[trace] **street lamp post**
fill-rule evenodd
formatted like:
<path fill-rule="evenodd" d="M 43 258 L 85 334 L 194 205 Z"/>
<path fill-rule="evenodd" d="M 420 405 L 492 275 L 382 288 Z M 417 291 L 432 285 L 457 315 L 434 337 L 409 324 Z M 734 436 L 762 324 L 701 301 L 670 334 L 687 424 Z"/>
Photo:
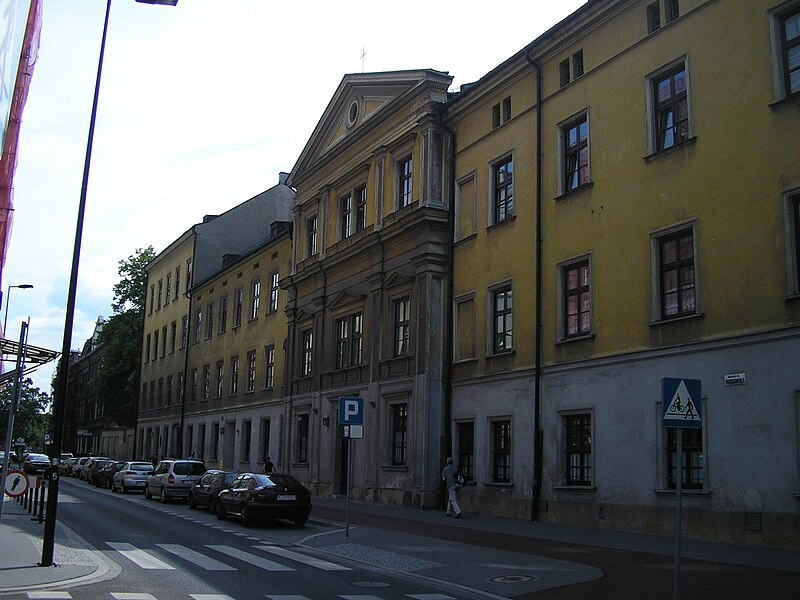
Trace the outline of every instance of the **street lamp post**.
<path fill-rule="evenodd" d="M 10 300 L 10 291 L 12 288 L 25 289 L 32 289 L 34 286 L 31 284 L 21 284 L 17 285 L 8 285 L 7 293 L 4 299 L 5 303 L 5 313 L 3 325 L 3 334 L 4 340 L 6 337 L 6 329 L 7 325 L 8 311 Z"/>
<path fill-rule="evenodd" d="M 79 261 L 94 132 L 108 25 L 112 0 L 107 0 L 107 4 L 103 29 L 87 143 L 81 191 L 79 203 L 71 274 L 67 302 L 62 350 L 59 365 L 59 371 L 53 409 L 53 417 L 54 429 L 51 450 L 51 468 L 49 476 L 45 524 L 43 538 L 42 558 L 39 566 L 53 566 L 54 541 L 57 509 L 59 474 L 57 467 L 60 457 L 63 433 L 70 352 L 74 319 Z M 176 6 L 178 0 L 135 0 L 140 3 Z"/>

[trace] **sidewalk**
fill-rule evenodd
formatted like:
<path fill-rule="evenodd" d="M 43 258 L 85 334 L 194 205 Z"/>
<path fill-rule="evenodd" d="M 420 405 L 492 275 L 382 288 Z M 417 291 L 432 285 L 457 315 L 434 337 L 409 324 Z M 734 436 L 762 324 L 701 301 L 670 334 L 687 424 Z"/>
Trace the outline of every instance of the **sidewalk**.
<path fill-rule="evenodd" d="M 0 594 L 31 589 L 40 589 L 53 585 L 63 587 L 76 584 L 86 579 L 95 578 L 100 570 L 107 569 L 107 565 L 102 565 L 87 548 L 86 544 L 69 530 L 57 523 L 56 529 L 54 555 L 55 566 L 47 567 L 38 566 L 42 556 L 42 541 L 44 525 L 14 501 L 6 499 L 3 509 L 2 522 L 0 526 Z"/>

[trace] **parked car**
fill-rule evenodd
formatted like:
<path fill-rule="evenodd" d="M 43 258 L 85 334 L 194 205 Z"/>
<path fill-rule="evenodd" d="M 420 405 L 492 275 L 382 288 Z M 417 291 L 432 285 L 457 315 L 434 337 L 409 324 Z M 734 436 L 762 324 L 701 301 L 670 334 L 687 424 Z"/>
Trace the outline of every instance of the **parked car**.
<path fill-rule="evenodd" d="M 46 470 L 50 468 L 50 460 L 47 455 L 38 453 L 28 453 L 23 460 L 22 468 L 25 473 L 30 474 L 44 474 Z"/>
<path fill-rule="evenodd" d="M 79 459 L 71 454 L 65 458 L 61 459 L 59 467 L 59 472 L 61 476 L 71 476 L 73 467 L 77 460 Z"/>
<path fill-rule="evenodd" d="M 95 457 L 90 457 L 88 461 L 84 465 L 81 471 L 81 478 L 90 483 L 92 482 L 92 478 L 95 473 L 106 464 L 106 461 L 111 461 L 111 458 L 104 456 L 97 456 Z M 97 463 L 101 463 L 100 467 Z"/>
<path fill-rule="evenodd" d="M 84 474 L 87 468 L 89 461 L 94 457 L 90 456 L 86 456 L 80 458 L 73 468 L 72 476 L 82 480 L 84 478 Z"/>
<path fill-rule="evenodd" d="M 203 462 L 195 460 L 183 460 L 169 459 L 160 461 L 153 473 L 148 477 L 145 489 L 145 496 L 148 500 L 154 496 L 159 496 L 162 502 L 166 503 L 175 498 L 188 498 L 190 488 L 205 474 L 207 469 Z"/>
<path fill-rule="evenodd" d="M 214 513 L 216 509 L 217 496 L 222 489 L 230 484 L 240 473 L 237 471 L 227 470 L 211 469 L 206 472 L 197 483 L 190 488 L 188 500 L 190 508 L 198 508 L 196 507 L 208 508 L 209 512 Z"/>
<path fill-rule="evenodd" d="M 125 463 L 121 461 L 112 461 L 107 462 L 100 470 L 93 474 L 92 482 L 95 486 L 103 488 L 112 489 L 113 475 L 123 467 Z"/>
<path fill-rule="evenodd" d="M 153 473 L 154 469 L 153 465 L 149 462 L 142 462 L 133 461 L 124 463 L 122 468 L 113 475 L 112 491 L 119 489 L 122 493 L 126 493 L 131 490 L 144 490 L 148 476 Z"/>
<path fill-rule="evenodd" d="M 292 476 L 285 474 L 242 473 L 226 488 L 219 492 L 216 505 L 216 514 L 219 519 L 224 519 L 231 515 L 239 515 L 243 525 L 250 526 L 260 519 L 287 519 L 293 521 L 299 528 L 306 524 L 312 508 L 310 492 Z"/>

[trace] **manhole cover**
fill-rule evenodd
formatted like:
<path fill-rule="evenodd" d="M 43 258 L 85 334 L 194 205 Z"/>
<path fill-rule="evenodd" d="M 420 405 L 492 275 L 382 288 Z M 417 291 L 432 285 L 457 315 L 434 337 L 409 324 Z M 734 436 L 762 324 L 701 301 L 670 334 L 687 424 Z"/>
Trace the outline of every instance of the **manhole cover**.
<path fill-rule="evenodd" d="M 496 577 L 490 579 L 491 582 L 498 583 L 519 583 L 528 582 L 534 580 L 535 578 L 531 576 L 519 575 L 508 575 L 504 576 L 500 576 Z"/>
<path fill-rule="evenodd" d="M 355 581 L 350 584 L 356 587 L 367 588 L 385 588 L 390 587 L 391 584 L 385 582 L 375 581 Z"/>

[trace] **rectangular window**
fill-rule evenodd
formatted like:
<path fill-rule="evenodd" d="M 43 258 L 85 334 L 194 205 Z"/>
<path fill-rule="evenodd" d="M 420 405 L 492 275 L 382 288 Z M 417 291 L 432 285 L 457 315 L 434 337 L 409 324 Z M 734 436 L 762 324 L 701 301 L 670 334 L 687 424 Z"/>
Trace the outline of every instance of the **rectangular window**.
<path fill-rule="evenodd" d="M 216 366 L 216 398 L 221 398 L 223 394 L 224 390 L 224 361 L 217 361 Z"/>
<path fill-rule="evenodd" d="M 267 346 L 265 349 L 265 377 L 264 384 L 266 389 L 270 389 L 274 387 L 275 369 L 275 350 L 274 346 Z"/>
<path fill-rule="evenodd" d="M 357 187 L 354 193 L 356 205 L 355 210 L 356 211 L 355 218 L 355 231 L 363 231 L 366 227 L 367 203 L 367 190 L 366 186 L 362 186 L 358 188 Z"/>
<path fill-rule="evenodd" d="M 158 285 L 158 290 L 157 297 L 156 310 L 160 310 L 162 304 L 163 290 L 163 280 L 159 278 Z"/>
<path fill-rule="evenodd" d="M 311 329 L 303 331 L 301 335 L 302 343 L 301 368 L 301 376 L 311 376 L 313 365 L 312 361 L 313 357 L 313 334 Z"/>
<path fill-rule="evenodd" d="M 251 284 L 251 305 L 250 320 L 254 320 L 258 318 L 259 311 L 260 307 L 260 280 L 256 278 Z"/>
<path fill-rule="evenodd" d="M 198 460 L 203 461 L 205 460 L 205 445 L 206 429 L 206 425 L 203 423 L 198 426 L 198 457 L 197 455 Z"/>
<path fill-rule="evenodd" d="M 407 433 L 407 403 L 399 403 L 391 405 L 392 422 L 391 429 L 392 450 L 391 457 L 391 464 L 397 466 L 406 465 Z"/>
<path fill-rule="evenodd" d="M 306 224 L 307 238 L 307 257 L 311 257 L 317 255 L 318 220 L 316 215 L 307 220 Z"/>
<path fill-rule="evenodd" d="M 199 343 L 201 338 L 202 324 L 202 309 L 197 309 L 195 316 L 194 343 Z"/>
<path fill-rule="evenodd" d="M 358 314 L 350 315 L 336 320 L 336 344 L 335 361 L 337 370 L 360 364 L 362 357 L 362 316 L 359 312 Z"/>
<path fill-rule="evenodd" d="M 569 338 L 587 335 L 591 333 L 591 298 L 589 260 L 587 259 L 562 267 L 563 311 L 563 338 Z"/>
<path fill-rule="evenodd" d="M 652 33 L 657 30 L 661 27 L 660 11 L 660 7 L 658 1 L 646 7 L 648 33 Z"/>
<path fill-rule="evenodd" d="M 255 390 L 256 374 L 256 354 L 255 349 L 247 353 L 247 375 L 246 392 L 252 392 Z"/>
<path fill-rule="evenodd" d="M 574 190 L 590 182 L 588 116 L 584 114 L 561 127 L 563 155 L 562 159 L 563 171 L 563 193 Z"/>
<path fill-rule="evenodd" d="M 173 321 L 170 326 L 170 330 L 171 334 L 170 337 L 170 354 L 174 353 L 176 348 L 177 328 L 177 321 Z"/>
<path fill-rule="evenodd" d="M 234 302 L 233 325 L 234 328 L 241 326 L 243 306 L 243 288 L 238 288 L 234 293 Z"/>
<path fill-rule="evenodd" d="M 180 274 L 181 270 L 180 267 L 176 267 L 175 272 L 175 280 L 174 299 L 177 300 L 180 292 Z"/>
<path fill-rule="evenodd" d="M 165 293 L 164 300 L 164 304 L 167 305 L 170 303 L 171 297 L 171 284 L 172 274 L 168 273 L 166 276 Z"/>
<path fill-rule="evenodd" d="M 511 483 L 511 423 L 508 419 L 501 421 L 494 421 L 491 423 L 492 439 L 492 481 L 495 483 Z"/>
<path fill-rule="evenodd" d="M 567 85 L 571 81 L 570 72 L 570 66 L 569 59 L 565 59 L 560 62 L 559 66 L 560 82 L 560 86 L 563 87 Z"/>
<path fill-rule="evenodd" d="M 163 326 L 165 327 L 162 327 L 161 338 L 162 340 L 161 355 L 162 359 L 166 354 L 167 346 L 168 339 L 167 341 L 167 326 Z"/>
<path fill-rule="evenodd" d="M 402 208 L 411 205 L 413 198 L 413 161 L 411 156 L 409 156 L 400 161 L 400 165 L 398 170 L 399 178 L 399 183 L 400 197 L 399 208 Z"/>
<path fill-rule="evenodd" d="M 665 22 L 668 23 L 678 18 L 679 16 L 679 0 L 665 0 Z"/>
<path fill-rule="evenodd" d="M 565 464 L 565 484 L 569 486 L 592 486 L 592 445 L 591 414 L 576 414 L 563 416 Z"/>
<path fill-rule="evenodd" d="M 793 7 L 778 16 L 781 69 L 783 77 L 783 83 L 784 97 L 800 93 L 800 5 L 794 5 Z"/>
<path fill-rule="evenodd" d="M 501 123 L 501 108 L 500 104 L 493 105 L 492 114 L 492 124 L 493 128 L 499 127 Z"/>
<path fill-rule="evenodd" d="M 693 231 L 689 229 L 679 231 L 658 239 L 661 309 L 661 319 L 668 319 L 691 315 L 696 313 L 695 289 L 695 273 Z"/>
<path fill-rule="evenodd" d="M 583 50 L 581 49 L 574 53 L 572 58 L 573 66 L 573 75 L 574 79 L 576 79 L 584 74 L 584 65 Z"/>
<path fill-rule="evenodd" d="M 270 455 L 270 419 L 264 419 L 262 418 L 260 422 L 259 437 L 259 443 L 258 456 L 261 457 L 261 461 L 266 462 L 266 460 Z"/>
<path fill-rule="evenodd" d="M 297 415 L 296 424 L 296 443 L 295 450 L 296 462 L 302 464 L 306 464 L 308 461 L 309 425 L 309 415 L 307 414 Z"/>
<path fill-rule="evenodd" d="M 279 287 L 279 272 L 275 272 L 270 275 L 270 297 L 268 311 L 270 313 L 274 313 L 278 311 Z"/>
<path fill-rule="evenodd" d="M 340 239 L 345 239 L 351 235 L 352 202 L 352 195 L 348 194 L 347 196 L 340 198 L 340 214 L 341 224 Z"/>
<path fill-rule="evenodd" d="M 164 379 L 159 377 L 157 387 L 157 401 L 156 403 L 157 407 L 161 407 L 163 403 L 164 385 Z"/>
<path fill-rule="evenodd" d="M 227 296 L 220 297 L 219 308 L 219 333 L 223 333 L 226 331 L 227 315 Z"/>
<path fill-rule="evenodd" d="M 512 115 L 511 96 L 504 98 L 502 103 L 503 109 L 503 121 L 504 123 L 510 120 Z"/>
<path fill-rule="evenodd" d="M 153 312 L 155 301 L 155 285 L 153 284 L 150 288 L 150 295 L 149 310 L 148 314 L 152 314 Z"/>
<path fill-rule="evenodd" d="M 202 400 L 208 400 L 210 396 L 211 372 L 210 365 L 204 365 L 203 370 L 203 393 Z"/>
<path fill-rule="evenodd" d="M 213 422 L 211 428 L 210 451 L 210 460 L 214 461 L 218 460 L 219 456 L 219 445 L 220 427 L 219 423 Z"/>
<path fill-rule="evenodd" d="M 179 372 L 178 379 L 178 404 L 181 405 L 184 403 L 185 393 L 185 378 L 183 372 Z"/>
<path fill-rule="evenodd" d="M 205 331 L 205 335 L 206 339 L 212 338 L 213 332 L 213 327 L 214 307 L 214 303 L 210 302 L 207 306 L 207 312 L 206 310 L 207 317 Z"/>
<path fill-rule="evenodd" d="M 231 358 L 231 374 L 230 391 L 230 395 L 236 395 L 238 391 L 239 359 L 238 355 Z"/>
<path fill-rule="evenodd" d="M 190 288 L 191 283 L 192 267 L 192 260 L 190 257 L 186 262 L 186 274 L 185 291 L 188 295 Z"/>
<path fill-rule="evenodd" d="M 677 481 L 677 435 L 682 435 L 682 488 L 689 489 L 702 490 L 704 486 L 704 461 L 702 428 L 692 429 L 667 428 L 667 489 L 675 489 Z"/>
<path fill-rule="evenodd" d="M 464 476 L 467 481 L 473 481 L 475 476 L 474 469 L 474 446 L 475 442 L 474 437 L 474 422 L 456 423 L 458 442 L 458 451 L 457 455 L 459 472 Z"/>
<path fill-rule="evenodd" d="M 514 215 L 513 196 L 513 163 L 511 157 L 493 166 L 494 219 L 494 223 L 499 223 L 506 220 Z"/>
<path fill-rule="evenodd" d="M 144 362 L 147 363 L 150 361 L 151 352 L 152 344 L 152 339 L 151 334 L 147 334 L 145 344 Z"/>
<path fill-rule="evenodd" d="M 507 351 L 513 348 L 512 290 L 509 286 L 492 291 L 493 327 L 493 353 L 498 353 Z"/>
<path fill-rule="evenodd" d="M 180 348 L 182 349 L 186 347 L 188 342 L 189 323 L 189 319 L 188 315 L 184 315 L 182 319 L 182 328 Z"/>
<path fill-rule="evenodd" d="M 252 429 L 252 424 L 251 420 L 243 420 L 241 424 L 241 450 L 240 454 L 241 458 L 241 462 L 250 462 L 250 452 Z"/>
<path fill-rule="evenodd" d="M 393 341 L 394 357 L 409 355 L 410 349 L 409 345 L 410 339 L 410 300 L 407 296 L 394 301 L 393 306 L 394 335 Z"/>
<path fill-rule="evenodd" d="M 158 356 L 159 338 L 159 332 L 157 329 L 153 334 L 153 352 L 152 359 L 153 361 L 157 360 Z"/>
<path fill-rule="evenodd" d="M 455 335 L 455 344 L 456 360 L 466 360 L 475 358 L 476 354 L 476 346 L 475 342 L 476 334 L 475 309 L 475 301 L 473 296 L 456 300 L 455 315 L 456 326 Z"/>
<path fill-rule="evenodd" d="M 191 371 L 191 385 L 190 402 L 194 403 L 197 399 L 198 377 L 198 372 L 196 368 Z"/>
<path fill-rule="evenodd" d="M 654 115 L 655 152 L 667 149 L 688 140 L 690 127 L 687 88 L 687 71 L 683 62 L 671 70 L 654 78 L 652 82 Z"/>
<path fill-rule="evenodd" d="M 173 397 L 173 389 L 174 379 L 172 375 L 168 375 L 166 381 L 166 387 L 165 406 L 171 406 Z"/>

